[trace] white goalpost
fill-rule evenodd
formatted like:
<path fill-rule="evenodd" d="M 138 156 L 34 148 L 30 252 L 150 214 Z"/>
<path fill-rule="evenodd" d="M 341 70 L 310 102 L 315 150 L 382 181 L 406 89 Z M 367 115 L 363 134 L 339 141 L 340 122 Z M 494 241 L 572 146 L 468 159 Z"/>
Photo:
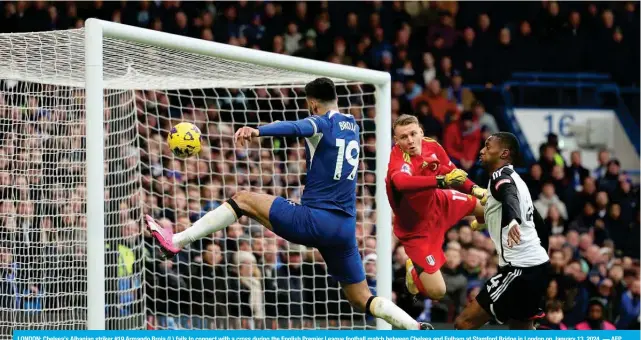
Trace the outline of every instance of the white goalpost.
<path fill-rule="evenodd" d="M 172 263 L 163 260 L 144 239 L 141 215 L 150 213 L 179 229 L 199 214 L 197 206 L 209 207 L 241 189 L 257 190 L 296 199 L 304 185 L 304 167 L 300 166 L 303 145 L 291 140 L 273 140 L 250 146 L 246 154 L 235 154 L 228 137 L 239 124 L 263 124 L 274 120 L 299 119 L 307 115 L 301 90 L 308 81 L 324 75 L 336 81 L 341 109 L 354 114 L 364 128 L 358 186 L 359 230 L 375 230 L 375 236 L 362 239 L 363 248 L 375 241 L 375 248 L 364 252 L 376 254 L 376 294 L 392 300 L 392 215 L 385 192 L 385 178 L 391 142 L 391 81 L 388 73 L 248 49 L 88 18 L 84 29 L 38 33 L 0 34 L 0 133 L 12 138 L 0 145 L 0 172 L 25 168 L 0 185 L 10 187 L 11 195 L 3 195 L 0 207 L 5 216 L 31 217 L 40 235 L 37 242 L 16 242 L 17 232 L 0 215 L 0 250 L 14 254 L 16 248 L 39 249 L 28 264 L 25 256 L 12 255 L 10 278 L 41 295 L 37 309 L 20 289 L 0 291 L 0 298 L 10 301 L 0 307 L 0 314 L 16 329 L 43 328 L 72 329 L 211 328 L 335 328 L 368 327 L 365 315 L 346 311 L 336 284 L 326 280 L 321 258 L 311 251 L 296 249 L 264 233 L 258 224 L 248 220 L 187 250 L 182 259 Z M 199 159 L 179 160 L 168 152 L 164 138 L 169 126 L 183 120 L 193 122 L 204 130 L 204 149 Z M 261 302 L 242 305 L 245 298 L 256 292 L 243 286 L 239 267 L 240 254 L 252 254 L 262 282 Z M 303 257 L 300 274 L 281 277 L 284 265 L 277 257 Z M 21 160 L 26 153 L 55 154 L 55 160 Z M 38 195 L 26 197 L 16 194 L 22 182 Z M 231 316 L 231 309 L 218 313 L 219 304 L 230 306 L 238 303 L 238 315 Z M 391 329 L 390 325 L 377 319 L 376 329 Z M 266 255 L 280 246 L 290 252 Z M 249 321 L 242 316 L 244 308 L 254 315 Z M 82 237 L 62 237 L 70 229 Z M 282 320 L 300 316 L 300 324 Z M 222 278 L 218 269 L 227 273 L 226 264 L 231 277 Z M 60 250 L 67 243 L 74 254 Z M 20 128 L 21 124 L 33 124 L 34 128 Z M 71 170 L 55 172 L 64 166 Z"/>

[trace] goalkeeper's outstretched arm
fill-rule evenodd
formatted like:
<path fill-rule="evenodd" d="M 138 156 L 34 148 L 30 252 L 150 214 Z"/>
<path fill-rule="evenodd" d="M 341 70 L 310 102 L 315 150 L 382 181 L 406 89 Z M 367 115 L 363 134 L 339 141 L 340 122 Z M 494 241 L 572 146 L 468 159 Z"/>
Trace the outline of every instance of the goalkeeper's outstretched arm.
<path fill-rule="evenodd" d="M 441 188 L 439 189 L 447 188 L 455 183 L 460 183 L 461 179 L 465 175 L 455 172 L 442 176 L 413 176 L 403 173 L 399 173 L 392 178 L 392 183 L 396 189 L 402 192 L 410 192 L 430 189 Z"/>

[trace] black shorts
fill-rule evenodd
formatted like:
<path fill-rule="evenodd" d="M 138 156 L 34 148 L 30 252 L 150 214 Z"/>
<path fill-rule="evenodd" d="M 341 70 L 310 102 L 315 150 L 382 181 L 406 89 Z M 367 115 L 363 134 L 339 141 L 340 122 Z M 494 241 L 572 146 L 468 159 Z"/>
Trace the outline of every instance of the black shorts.
<path fill-rule="evenodd" d="M 543 303 L 548 284 L 549 261 L 533 267 L 518 267 L 506 266 L 499 269 L 498 273 L 487 281 L 484 288 L 479 293 L 476 298 L 480 306 L 489 314 L 495 318 L 497 322 L 502 324 L 510 320 L 525 321 L 537 319 L 544 316 L 543 309 Z"/>

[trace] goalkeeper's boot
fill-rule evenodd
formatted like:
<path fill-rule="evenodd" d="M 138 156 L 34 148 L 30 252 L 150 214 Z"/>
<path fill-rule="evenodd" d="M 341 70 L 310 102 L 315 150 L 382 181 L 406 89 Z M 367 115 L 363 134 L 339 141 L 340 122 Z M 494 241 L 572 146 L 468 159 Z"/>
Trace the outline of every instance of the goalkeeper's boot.
<path fill-rule="evenodd" d="M 180 252 L 180 248 L 174 246 L 173 241 L 173 231 L 169 228 L 162 228 L 150 215 L 145 215 L 146 224 L 148 229 L 153 237 L 159 244 L 163 254 L 164 258 L 170 259 Z"/>
<path fill-rule="evenodd" d="M 420 330 L 434 330 L 434 328 L 430 323 L 424 322 L 420 322 L 419 324 Z"/>
<path fill-rule="evenodd" d="M 407 259 L 406 262 L 406 286 L 410 294 L 414 295 L 418 295 L 419 294 L 419 290 L 414 280 L 412 273 L 414 270 L 414 266 L 411 260 L 412 259 Z"/>

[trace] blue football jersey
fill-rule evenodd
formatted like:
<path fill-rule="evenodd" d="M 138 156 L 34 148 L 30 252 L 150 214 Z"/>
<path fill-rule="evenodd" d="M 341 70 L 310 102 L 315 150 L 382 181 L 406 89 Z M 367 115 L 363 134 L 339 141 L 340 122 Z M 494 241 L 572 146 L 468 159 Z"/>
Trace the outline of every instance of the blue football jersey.
<path fill-rule="evenodd" d="M 358 175 L 360 148 L 360 129 L 353 116 L 331 111 L 324 115 L 305 118 L 311 122 L 314 128 L 313 136 L 305 138 L 307 173 L 305 188 L 301 199 L 301 203 L 308 206 L 324 209 L 343 211 L 350 215 L 355 216 L 357 173 Z"/>

